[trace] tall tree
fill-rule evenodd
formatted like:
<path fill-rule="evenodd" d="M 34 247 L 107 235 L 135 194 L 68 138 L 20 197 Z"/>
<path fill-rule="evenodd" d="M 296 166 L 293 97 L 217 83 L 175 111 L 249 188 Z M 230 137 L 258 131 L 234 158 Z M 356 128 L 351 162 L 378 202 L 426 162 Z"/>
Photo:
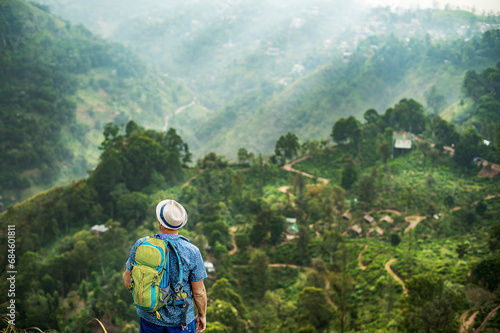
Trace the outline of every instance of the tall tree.
<path fill-rule="evenodd" d="M 380 120 L 380 116 L 376 110 L 374 109 L 370 109 L 364 112 L 363 116 L 365 120 L 368 124 L 375 124 Z"/>
<path fill-rule="evenodd" d="M 287 159 L 291 159 L 296 156 L 300 148 L 300 145 L 298 141 L 298 137 L 294 134 L 289 132 L 285 135 L 280 136 L 275 146 L 275 155 L 280 165 L 284 165 Z"/>
<path fill-rule="evenodd" d="M 313 287 L 306 287 L 299 293 L 298 298 L 300 303 L 299 307 L 302 311 L 299 311 L 299 323 L 310 324 L 320 331 L 324 331 L 328 326 L 333 313 L 333 312 L 326 301 L 324 291 L 321 289 Z"/>
<path fill-rule="evenodd" d="M 469 129 L 461 136 L 459 141 L 455 148 L 454 161 L 455 159 L 456 163 L 463 167 L 472 167 L 472 162 L 474 157 L 478 156 L 478 150 L 480 152 L 481 138 L 474 129 Z"/>
<path fill-rule="evenodd" d="M 430 89 L 429 91 L 424 94 L 426 99 L 427 107 L 428 107 L 433 110 L 433 114 L 438 114 L 444 107 L 446 105 L 446 101 L 445 96 L 440 93 L 438 89 L 434 84 Z"/>
<path fill-rule="evenodd" d="M 320 252 L 321 252 L 325 254 L 329 257 L 329 263 L 333 265 L 333 260 L 334 256 L 338 249 L 340 243 L 344 241 L 341 235 L 334 231 L 327 231 L 325 232 L 324 232 L 319 245 Z"/>

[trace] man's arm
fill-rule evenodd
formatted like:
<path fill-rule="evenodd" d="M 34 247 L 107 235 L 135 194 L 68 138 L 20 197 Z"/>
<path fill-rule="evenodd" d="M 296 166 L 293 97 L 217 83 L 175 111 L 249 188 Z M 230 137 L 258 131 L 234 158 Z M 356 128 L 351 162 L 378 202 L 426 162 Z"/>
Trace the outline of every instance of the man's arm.
<path fill-rule="evenodd" d="M 195 282 L 191 281 L 190 283 L 194 302 L 196 306 L 198 313 L 195 319 L 196 321 L 196 331 L 199 333 L 204 331 L 206 327 L 206 317 L 207 299 L 206 292 L 203 280 Z"/>
<path fill-rule="evenodd" d="M 123 275 L 123 280 L 126 288 L 129 289 L 131 288 L 131 271 L 130 271 L 127 269 L 126 269 Z"/>

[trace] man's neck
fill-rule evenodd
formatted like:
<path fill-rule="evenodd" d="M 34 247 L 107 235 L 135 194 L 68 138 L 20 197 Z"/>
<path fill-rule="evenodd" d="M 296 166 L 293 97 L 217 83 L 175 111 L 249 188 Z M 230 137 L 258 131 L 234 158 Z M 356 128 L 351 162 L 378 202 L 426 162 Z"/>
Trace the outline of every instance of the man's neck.
<path fill-rule="evenodd" d="M 178 230 L 172 230 L 164 228 L 161 228 L 160 233 L 161 234 L 165 234 L 176 235 L 178 234 Z"/>

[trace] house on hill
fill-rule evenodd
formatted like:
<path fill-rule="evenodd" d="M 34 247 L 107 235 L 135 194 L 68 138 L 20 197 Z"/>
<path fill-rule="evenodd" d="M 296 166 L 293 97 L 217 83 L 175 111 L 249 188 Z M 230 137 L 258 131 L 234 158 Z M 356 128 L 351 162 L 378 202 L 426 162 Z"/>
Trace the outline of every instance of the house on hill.
<path fill-rule="evenodd" d="M 380 227 L 376 226 L 375 228 L 370 228 L 368 232 L 367 231 L 367 236 L 369 236 L 374 233 L 379 235 L 382 236 L 384 235 L 384 233 L 382 229 Z"/>
<path fill-rule="evenodd" d="M 413 140 L 415 139 L 415 135 L 413 133 L 405 132 L 399 132 L 395 131 L 394 133 L 393 131 L 392 150 L 392 157 L 398 156 L 405 153 L 410 151 L 413 147 Z"/>
<path fill-rule="evenodd" d="M 206 261 L 205 260 L 204 265 L 207 271 L 207 273 L 213 273 L 215 272 L 215 268 L 213 263 L 211 262 Z"/>
<path fill-rule="evenodd" d="M 375 220 L 372 216 L 368 215 L 364 215 L 363 219 L 366 223 L 371 224 L 372 224 L 376 221 Z"/>
<path fill-rule="evenodd" d="M 362 232 L 362 228 L 358 225 L 354 225 L 350 227 L 349 227 L 347 231 L 350 235 L 358 237 L 359 236 L 361 236 Z"/>
<path fill-rule="evenodd" d="M 105 232 L 109 230 L 109 228 L 104 225 L 94 225 L 91 229 L 93 232 L 97 234 Z"/>
<path fill-rule="evenodd" d="M 286 228 L 286 234 L 287 234 L 286 238 L 289 240 L 295 238 L 295 237 L 298 232 L 298 227 L 296 222 L 296 218 L 288 217 L 284 220 L 286 220 L 287 227 Z"/>

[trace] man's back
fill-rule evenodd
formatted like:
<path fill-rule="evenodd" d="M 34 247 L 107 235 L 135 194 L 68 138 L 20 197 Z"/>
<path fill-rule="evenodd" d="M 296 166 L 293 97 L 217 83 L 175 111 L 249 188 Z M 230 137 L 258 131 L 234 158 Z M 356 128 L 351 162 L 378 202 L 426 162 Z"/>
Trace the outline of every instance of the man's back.
<path fill-rule="evenodd" d="M 152 236 L 165 241 L 170 241 L 175 247 L 180 256 L 182 264 L 182 276 L 183 292 L 187 293 L 188 308 L 170 305 L 161 307 L 157 312 L 146 312 L 137 308 L 137 312 L 140 317 L 140 333 L 159 332 L 178 332 L 179 327 L 187 328 L 187 332 L 202 332 L 206 326 L 206 307 L 207 303 L 206 292 L 203 280 L 208 276 L 199 249 L 184 237 L 178 234 L 178 230 L 187 223 L 187 214 L 184 208 L 176 201 L 167 199 L 160 202 L 155 209 L 160 233 Z M 126 269 L 123 275 L 123 280 L 126 288 L 131 290 L 131 277 L 137 249 L 147 237 L 138 240 L 131 249 L 126 265 Z M 175 286 L 178 282 L 179 276 L 179 265 L 176 261 L 177 257 L 174 253 L 170 253 L 169 260 L 169 278 L 171 286 Z M 194 304 L 198 311 L 198 316 L 194 316 Z"/>
<path fill-rule="evenodd" d="M 159 239 L 171 241 L 177 249 L 183 264 L 183 282 L 184 290 L 188 295 L 189 307 L 187 311 L 186 318 L 187 323 L 191 322 L 195 318 L 191 287 L 190 282 L 196 282 L 205 279 L 207 275 L 199 249 L 194 245 L 190 243 L 188 239 L 180 235 L 162 234 L 155 234 L 154 237 Z M 137 309 L 137 312 L 140 317 L 161 326 L 182 326 L 183 322 L 184 308 L 176 307 L 169 307 L 168 312 L 166 306 L 158 311 L 160 318 L 154 313 L 147 312 Z M 175 285 L 179 277 L 178 266 L 175 255 L 171 252 L 169 263 L 169 277 L 171 285 Z M 131 251 L 126 266 L 131 272 L 133 261 L 135 258 L 135 253 L 138 247 L 146 238 L 145 236 L 137 241 Z"/>

